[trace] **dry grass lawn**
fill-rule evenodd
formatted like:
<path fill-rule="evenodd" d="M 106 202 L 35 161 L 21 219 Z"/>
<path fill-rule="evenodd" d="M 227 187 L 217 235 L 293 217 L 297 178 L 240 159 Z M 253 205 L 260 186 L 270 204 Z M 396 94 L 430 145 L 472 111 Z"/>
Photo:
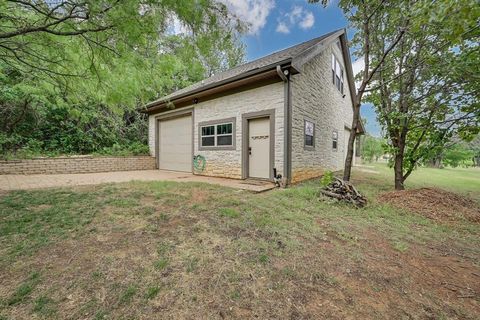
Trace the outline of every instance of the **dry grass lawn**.
<path fill-rule="evenodd" d="M 438 221 L 380 202 L 378 195 L 388 190 L 391 183 L 383 173 L 356 172 L 354 182 L 371 200 L 366 208 L 355 209 L 318 196 L 319 182 L 315 180 L 287 189 L 258 194 L 198 183 L 142 182 L 71 188 L 3 193 L 0 198 L 0 319 L 343 319 L 480 319 L 480 224 L 459 218 L 455 221 Z M 480 197 L 480 190 L 475 186 L 462 193 Z"/>

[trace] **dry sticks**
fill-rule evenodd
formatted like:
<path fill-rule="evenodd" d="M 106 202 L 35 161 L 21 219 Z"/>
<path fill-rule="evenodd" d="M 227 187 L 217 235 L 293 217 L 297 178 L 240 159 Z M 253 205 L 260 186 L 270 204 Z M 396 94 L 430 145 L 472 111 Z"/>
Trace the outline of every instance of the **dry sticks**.
<path fill-rule="evenodd" d="M 329 197 L 334 198 L 340 201 L 344 201 L 352 204 L 358 207 L 362 207 L 366 205 L 367 199 L 356 190 L 356 189 L 350 182 L 342 180 L 338 178 L 334 177 L 334 180 L 323 189 L 319 192 L 322 194 Z"/>

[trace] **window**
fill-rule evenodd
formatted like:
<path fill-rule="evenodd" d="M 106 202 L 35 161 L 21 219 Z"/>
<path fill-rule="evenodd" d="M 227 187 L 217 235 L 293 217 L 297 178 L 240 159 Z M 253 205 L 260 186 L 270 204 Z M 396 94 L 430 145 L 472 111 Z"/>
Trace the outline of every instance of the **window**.
<path fill-rule="evenodd" d="M 233 137 L 232 135 L 233 131 L 233 126 L 232 122 L 227 124 L 221 124 L 216 126 L 217 130 L 217 145 L 220 146 L 230 146 L 232 145 Z"/>
<path fill-rule="evenodd" d="M 344 71 L 340 63 L 334 54 L 332 54 L 332 79 L 333 83 L 342 94 L 344 93 Z"/>
<path fill-rule="evenodd" d="M 204 146 L 214 146 L 215 144 L 215 126 L 205 126 L 201 128 L 202 132 L 202 136 L 201 145 Z"/>
<path fill-rule="evenodd" d="M 334 130 L 332 133 L 332 148 L 335 150 L 337 150 L 338 144 L 338 131 Z"/>
<path fill-rule="evenodd" d="M 206 150 L 211 149 L 235 149 L 234 130 L 235 132 L 235 118 L 231 118 L 212 122 L 205 122 L 199 124 L 199 135 L 200 149 Z"/>
<path fill-rule="evenodd" d="M 306 147 L 310 147 L 310 148 L 314 147 L 314 139 L 315 127 L 314 123 L 307 120 L 305 120 L 304 123 L 305 146 Z"/>

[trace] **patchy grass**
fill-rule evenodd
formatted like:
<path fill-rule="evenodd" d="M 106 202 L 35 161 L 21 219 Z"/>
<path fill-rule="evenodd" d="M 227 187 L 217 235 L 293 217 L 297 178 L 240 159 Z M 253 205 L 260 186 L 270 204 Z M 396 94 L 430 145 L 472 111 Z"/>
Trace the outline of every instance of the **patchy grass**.
<path fill-rule="evenodd" d="M 446 167 L 441 169 L 435 168 L 421 167 L 414 171 L 406 181 L 406 188 L 436 187 L 468 196 L 480 202 L 480 168 L 454 168 Z M 373 170 L 377 171 L 379 177 L 375 178 L 370 176 L 373 180 L 379 180 L 378 178 L 382 178 L 380 184 L 382 184 L 389 187 L 393 185 L 394 178 L 393 171 L 384 163 L 374 163 L 370 164 L 365 164 L 365 166 L 373 167 Z"/>
<path fill-rule="evenodd" d="M 206 184 L 163 182 L 137 182 L 84 187 L 7 193 L 0 197 L 0 319 L 60 318 L 77 319 L 109 319 L 156 318 L 160 312 L 164 318 L 322 318 L 336 319 L 353 318 L 429 318 L 476 319 L 480 313 L 480 225 L 464 221 L 442 223 L 377 202 L 377 194 L 391 189 L 392 181 L 384 166 L 376 165 L 370 169 L 379 173 L 355 171 L 354 182 L 369 198 L 368 207 L 357 209 L 319 197 L 319 180 L 313 180 L 288 189 L 256 194 Z M 437 187 L 456 189 L 459 176 L 475 176 L 468 170 L 463 173 L 454 172 L 450 178 L 432 178 Z M 407 186 L 423 186 L 425 177 L 434 177 L 436 173 L 418 171 Z M 474 182 L 458 188 L 458 192 L 474 197 L 480 195 L 480 187 Z"/>
<path fill-rule="evenodd" d="M 7 301 L 7 305 L 11 306 L 21 302 L 27 299 L 32 292 L 34 288 L 39 282 L 39 274 L 35 272 L 30 275 L 24 282 L 22 282 Z"/>
<path fill-rule="evenodd" d="M 33 312 L 38 314 L 43 317 L 47 318 L 51 318 L 55 316 L 56 310 L 54 301 L 50 298 L 46 296 L 40 296 L 35 300 L 34 305 Z"/>

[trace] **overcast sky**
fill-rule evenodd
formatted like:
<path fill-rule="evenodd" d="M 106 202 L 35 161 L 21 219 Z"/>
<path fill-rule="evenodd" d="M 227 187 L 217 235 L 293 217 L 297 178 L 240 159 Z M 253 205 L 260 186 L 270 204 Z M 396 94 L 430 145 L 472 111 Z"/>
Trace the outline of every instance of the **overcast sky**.
<path fill-rule="evenodd" d="M 250 25 L 250 32 L 243 39 L 246 45 L 248 61 L 264 56 L 268 54 L 313 38 L 337 29 L 347 27 L 347 21 L 342 12 L 337 6 L 335 0 L 326 8 L 318 4 L 309 4 L 307 0 L 221 0 L 240 18 Z M 367 118 L 367 130 L 371 135 L 380 136 L 380 129 L 374 111 L 370 105 L 364 105 L 362 109 L 362 117 Z M 361 61 L 354 63 L 354 72 L 362 69 Z M 349 31 L 349 38 L 353 33 Z"/>

